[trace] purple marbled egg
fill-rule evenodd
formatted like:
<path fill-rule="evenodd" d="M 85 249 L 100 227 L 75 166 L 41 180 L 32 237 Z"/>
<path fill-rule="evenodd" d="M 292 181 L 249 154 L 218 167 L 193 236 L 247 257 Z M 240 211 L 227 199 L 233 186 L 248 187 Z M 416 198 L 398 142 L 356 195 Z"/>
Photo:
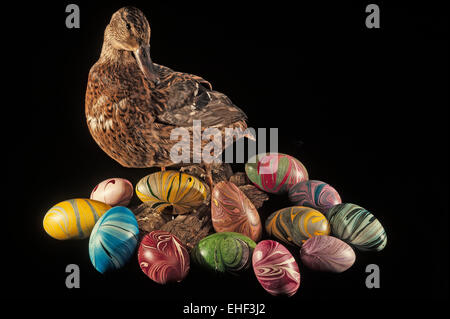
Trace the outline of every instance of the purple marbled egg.
<path fill-rule="evenodd" d="M 336 190 L 328 184 L 321 181 L 313 180 L 306 181 L 300 182 L 295 185 L 289 190 L 289 198 L 291 202 L 298 206 L 305 206 L 313 208 L 319 211 L 324 214 L 333 206 L 342 203 L 340 196 Z"/>
<path fill-rule="evenodd" d="M 356 256 L 352 248 L 340 239 L 331 236 L 327 236 L 315 236 L 308 239 L 302 246 L 300 253 L 301 260 L 307 267 L 314 270 L 334 272 L 339 273 L 344 271 L 351 267 L 354 264 Z"/>

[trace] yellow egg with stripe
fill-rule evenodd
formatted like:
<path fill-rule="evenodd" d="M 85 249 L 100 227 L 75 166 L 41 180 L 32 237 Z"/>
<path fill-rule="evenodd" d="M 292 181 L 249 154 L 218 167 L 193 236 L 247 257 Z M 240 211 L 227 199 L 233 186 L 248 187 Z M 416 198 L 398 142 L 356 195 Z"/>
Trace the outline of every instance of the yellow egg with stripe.
<path fill-rule="evenodd" d="M 197 178 L 188 174 L 175 171 L 161 171 L 143 177 L 136 185 L 136 193 L 140 200 L 147 203 L 157 211 L 172 214 L 185 214 L 200 206 L 207 197 L 207 193 L 205 185 Z"/>
<path fill-rule="evenodd" d="M 48 235 L 59 240 L 78 239 L 88 238 L 97 220 L 107 211 L 111 208 L 111 206 L 99 201 L 88 199 L 77 199 L 79 198 L 63 201 L 53 206 L 46 214 L 43 221 L 43 226 Z"/>
<path fill-rule="evenodd" d="M 268 234 L 275 237 L 283 242 L 300 246 L 309 238 L 314 236 L 327 235 L 330 233 L 330 225 L 325 216 L 317 210 L 308 207 L 300 206 L 293 206 L 278 210 L 272 214 L 267 218 L 265 227 Z"/>

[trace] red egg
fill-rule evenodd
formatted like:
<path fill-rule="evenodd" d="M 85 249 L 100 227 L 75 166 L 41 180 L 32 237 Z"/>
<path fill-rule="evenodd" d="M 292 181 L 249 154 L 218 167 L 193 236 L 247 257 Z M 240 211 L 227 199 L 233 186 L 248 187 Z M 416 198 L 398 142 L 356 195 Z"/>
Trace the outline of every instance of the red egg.
<path fill-rule="evenodd" d="M 300 285 L 300 275 L 299 268 L 292 254 L 281 244 L 272 240 L 263 240 L 257 244 L 254 250 L 252 260 L 253 267 L 256 277 L 263 288 L 269 293 L 273 295 L 284 295 L 291 296 L 296 293 Z"/>
<path fill-rule="evenodd" d="M 177 237 L 168 232 L 157 230 L 147 234 L 142 240 L 138 252 L 138 258 L 139 264 L 142 270 L 149 278 L 158 283 L 163 284 L 170 282 L 179 282 L 185 278 L 190 268 L 190 259 L 188 251 Z"/>

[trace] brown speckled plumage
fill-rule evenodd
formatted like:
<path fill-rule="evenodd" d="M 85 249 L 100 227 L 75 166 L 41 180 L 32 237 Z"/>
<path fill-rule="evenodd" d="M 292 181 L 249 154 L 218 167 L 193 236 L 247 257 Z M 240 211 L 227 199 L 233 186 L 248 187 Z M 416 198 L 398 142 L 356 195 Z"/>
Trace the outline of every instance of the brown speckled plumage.
<path fill-rule="evenodd" d="M 99 146 L 111 157 L 125 167 L 150 167 L 155 166 L 164 167 L 173 165 L 170 156 L 170 150 L 177 141 L 170 141 L 171 130 L 178 127 L 186 127 L 191 133 L 193 120 L 202 120 L 202 130 L 209 126 L 219 127 L 222 131 L 227 127 L 246 129 L 246 115 L 224 95 L 212 90 L 211 84 L 199 76 L 174 71 L 169 68 L 152 63 L 147 50 L 148 57 L 142 48 L 149 45 L 150 37 L 150 27 L 148 21 L 140 10 L 132 7 L 125 7 L 116 12 L 106 28 L 101 56 L 89 72 L 85 104 L 87 123 L 91 134 Z M 139 61 L 150 62 L 142 67 Z M 202 141 L 203 146 L 210 141 Z"/>

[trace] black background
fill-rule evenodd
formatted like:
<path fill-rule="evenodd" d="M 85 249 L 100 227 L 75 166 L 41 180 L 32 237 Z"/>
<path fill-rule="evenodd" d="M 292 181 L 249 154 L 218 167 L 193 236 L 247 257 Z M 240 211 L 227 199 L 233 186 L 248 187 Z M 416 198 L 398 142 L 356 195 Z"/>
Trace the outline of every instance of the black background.
<path fill-rule="evenodd" d="M 65 23 L 67 3 L 38 5 L 30 11 L 34 18 L 33 31 L 29 37 L 32 95 L 27 89 L 21 92 L 28 105 L 24 110 L 27 120 L 11 146 L 14 156 L 8 156 L 10 167 L 21 166 L 19 178 L 10 168 L 7 176 L 15 183 L 20 204 L 10 206 L 13 216 L 8 232 L 14 235 L 13 248 L 16 262 L 10 265 L 14 280 L 10 290 L 12 296 L 35 298 L 142 298 L 154 307 L 170 305 L 169 312 L 181 315 L 182 306 L 191 302 L 224 306 L 229 302 L 250 302 L 267 303 L 267 313 L 276 318 L 280 307 L 297 308 L 301 300 L 399 298 L 448 298 L 448 74 L 448 21 L 442 8 L 421 3 L 397 3 L 377 2 L 381 10 L 381 29 L 366 29 L 365 24 L 367 2 L 300 3 L 298 7 L 284 2 L 244 4 L 240 2 L 209 3 L 196 1 L 188 4 L 154 1 L 132 2 L 109 2 L 101 4 L 78 2 L 81 12 L 81 29 L 66 29 Z M 88 71 L 99 57 L 104 29 L 114 11 L 130 3 L 144 11 L 152 27 L 151 52 L 154 61 L 177 70 L 200 75 L 210 81 L 215 89 L 226 94 L 247 113 L 250 127 L 277 127 L 279 131 L 279 151 L 300 159 L 308 169 L 311 178 L 326 181 L 339 191 L 344 201 L 359 204 L 375 214 L 388 232 L 388 246 L 380 253 L 357 252 L 357 261 L 351 269 L 341 274 L 313 273 L 300 264 L 302 282 L 298 293 L 292 298 L 272 297 L 263 290 L 251 272 L 239 277 L 217 277 L 192 267 L 189 276 L 181 283 L 162 286 L 151 281 L 140 271 L 137 261 L 133 260 L 122 270 L 106 275 L 98 274 L 89 262 L 88 239 L 80 241 L 56 241 L 43 231 L 42 220 L 47 210 L 57 202 L 74 197 L 87 197 L 98 182 L 110 177 L 124 177 L 135 183 L 142 177 L 156 169 L 125 169 L 103 153 L 90 136 L 84 117 L 84 98 Z M 81 289 L 65 288 L 65 266 L 71 263 L 79 264 L 81 271 Z M 372 263 L 379 265 L 381 273 L 381 289 L 367 289 L 365 267 Z M 263 219 L 276 209 L 289 205 L 285 196 L 273 196 L 259 212 Z M 234 170 L 243 170 L 243 164 L 234 164 Z M 290 249 L 298 261 L 298 250 Z"/>

